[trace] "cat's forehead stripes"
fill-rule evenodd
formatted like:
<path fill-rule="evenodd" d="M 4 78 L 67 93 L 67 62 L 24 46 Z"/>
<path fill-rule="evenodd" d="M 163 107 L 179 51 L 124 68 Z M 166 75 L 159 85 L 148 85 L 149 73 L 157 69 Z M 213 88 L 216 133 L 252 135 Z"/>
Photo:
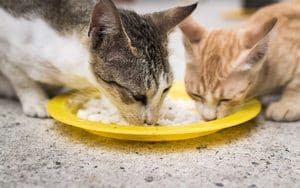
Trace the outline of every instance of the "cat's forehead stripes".
<path fill-rule="evenodd" d="M 160 85 L 160 74 L 165 74 L 167 82 L 172 82 L 172 73 L 168 61 L 167 40 L 167 36 L 163 36 L 154 24 L 145 17 L 140 16 L 134 12 L 123 10 L 119 11 L 122 23 L 122 26 L 128 37 L 132 51 L 127 49 L 127 47 L 118 46 L 109 53 L 103 53 L 106 49 L 110 48 L 111 44 L 116 41 L 111 41 L 106 44 L 101 51 L 101 58 L 104 63 L 97 63 L 98 67 L 97 72 L 105 76 L 107 80 L 112 80 L 127 88 L 132 93 L 139 95 L 146 95 L 148 91 L 153 89 L 156 92 Z"/>
<path fill-rule="evenodd" d="M 121 10 L 120 14 L 123 25 L 126 32 L 131 41 L 131 45 L 136 48 L 140 55 L 143 60 L 142 64 L 136 66 L 145 66 L 144 68 L 148 70 L 148 72 L 153 78 L 156 82 L 157 85 L 159 80 L 159 75 L 163 72 L 168 73 L 170 72 L 170 68 L 167 60 L 168 56 L 167 45 L 167 37 L 162 35 L 155 25 L 151 22 L 145 17 L 142 17 L 137 14 L 133 12 Z"/>
<path fill-rule="evenodd" d="M 199 75 L 203 91 L 201 92 L 204 93 L 208 91 L 214 92 L 218 89 L 221 82 L 227 74 L 227 70 L 231 63 L 238 57 L 241 47 L 236 37 L 236 33 L 231 31 L 227 31 L 226 35 L 224 35 L 224 31 L 222 32 L 219 30 L 214 30 L 209 33 L 200 43 L 198 56 L 196 62 L 198 67 Z"/>

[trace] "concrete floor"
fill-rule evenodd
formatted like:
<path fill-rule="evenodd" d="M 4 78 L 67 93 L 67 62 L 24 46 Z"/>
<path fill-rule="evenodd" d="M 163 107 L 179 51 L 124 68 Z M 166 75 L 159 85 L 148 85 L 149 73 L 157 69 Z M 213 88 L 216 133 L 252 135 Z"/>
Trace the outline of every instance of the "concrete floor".
<path fill-rule="evenodd" d="M 261 118 L 237 127 L 227 129 L 212 135 L 186 141 L 163 143 L 146 143 L 118 141 L 95 136 L 77 129 L 56 122 L 50 119 L 45 120 L 29 118 L 24 116 L 18 103 L 12 100 L 0 99 L 0 187 L 247 187 L 251 188 L 260 187 L 300 187 L 300 123 L 282 123 L 266 122 Z M 205 1 L 198 10 L 197 16 L 205 25 L 213 27 L 221 26 L 225 27 L 236 24 L 232 22 L 223 22 L 216 12 L 237 6 L 237 1 L 219 1 L 215 5 L 210 1 Z M 179 33 L 174 33 L 171 46 L 179 57 L 170 60 L 176 65 L 175 59 L 181 64 L 176 67 L 176 79 L 182 79 L 184 63 L 178 58 L 182 58 L 180 44 Z M 155 5 L 143 1 L 132 7 L 142 12 L 146 9 L 150 11 Z M 159 8 L 166 7 L 171 3 L 166 1 Z"/>
<path fill-rule="evenodd" d="M 44 120 L 28 118 L 23 115 L 17 102 L 0 99 L 0 187 L 29 187 L 33 186 L 42 187 L 168 187 L 291 187 L 300 187 L 300 141 L 299 137 L 300 123 L 278 123 L 258 121 L 253 121 L 240 126 L 224 130 L 212 135 L 186 141 L 163 143 L 146 143 L 118 141 L 95 136 L 75 128 L 58 123 L 52 120 Z"/>

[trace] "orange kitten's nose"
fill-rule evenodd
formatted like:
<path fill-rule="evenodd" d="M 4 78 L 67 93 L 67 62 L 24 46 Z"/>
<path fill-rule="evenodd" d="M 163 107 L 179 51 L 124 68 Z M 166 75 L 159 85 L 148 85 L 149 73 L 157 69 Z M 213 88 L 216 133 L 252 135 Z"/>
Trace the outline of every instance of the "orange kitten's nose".
<path fill-rule="evenodd" d="M 218 117 L 217 116 L 216 110 L 210 108 L 206 108 L 202 110 L 202 114 L 201 114 L 203 119 L 206 121 L 209 121 L 214 120 Z"/>
<path fill-rule="evenodd" d="M 203 120 L 206 121 L 211 121 L 216 119 L 217 117 L 216 116 L 212 116 L 206 117 L 208 116 L 202 116 Z"/>

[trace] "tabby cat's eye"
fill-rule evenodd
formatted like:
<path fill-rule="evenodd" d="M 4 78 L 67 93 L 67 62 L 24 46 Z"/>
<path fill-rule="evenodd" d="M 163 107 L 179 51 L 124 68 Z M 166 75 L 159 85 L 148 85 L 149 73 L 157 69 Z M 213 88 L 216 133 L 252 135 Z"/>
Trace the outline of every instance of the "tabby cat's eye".
<path fill-rule="evenodd" d="M 137 101 L 140 102 L 144 105 L 147 105 L 147 97 L 144 95 L 136 95 L 132 97 Z"/>
<path fill-rule="evenodd" d="M 221 99 L 220 102 L 229 102 L 231 100 L 229 99 Z"/>
<path fill-rule="evenodd" d="M 164 88 L 163 93 L 165 93 L 169 91 L 171 87 L 169 87 L 165 89 Z"/>

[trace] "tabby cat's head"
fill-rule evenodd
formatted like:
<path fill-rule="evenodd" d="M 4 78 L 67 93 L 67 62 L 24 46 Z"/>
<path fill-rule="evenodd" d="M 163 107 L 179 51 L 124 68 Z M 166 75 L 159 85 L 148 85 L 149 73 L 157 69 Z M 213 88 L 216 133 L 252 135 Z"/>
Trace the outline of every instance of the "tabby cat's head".
<path fill-rule="evenodd" d="M 110 0 L 101 0 L 94 8 L 91 19 L 89 35 L 91 40 L 91 68 L 101 89 L 112 101 L 117 107 L 125 119 L 132 124 L 156 124 L 159 114 L 159 109 L 163 100 L 172 84 L 173 78 L 168 59 L 167 40 L 169 32 L 184 19 L 196 8 L 196 4 L 189 6 L 176 8 L 156 13 L 143 15 L 139 15 L 132 11 L 118 10 Z"/>
<path fill-rule="evenodd" d="M 196 23 L 192 18 L 187 18 L 180 26 L 184 34 L 184 43 L 186 50 L 187 65 L 186 72 L 185 81 L 187 92 L 196 102 L 197 107 L 204 120 L 211 120 L 223 117 L 232 113 L 234 109 L 245 101 L 255 96 L 255 92 L 251 90 L 257 78 L 258 74 L 262 69 L 264 60 L 267 54 L 270 32 L 278 19 L 272 19 L 262 24 L 248 25 L 244 27 L 227 30 L 207 30 Z"/>

